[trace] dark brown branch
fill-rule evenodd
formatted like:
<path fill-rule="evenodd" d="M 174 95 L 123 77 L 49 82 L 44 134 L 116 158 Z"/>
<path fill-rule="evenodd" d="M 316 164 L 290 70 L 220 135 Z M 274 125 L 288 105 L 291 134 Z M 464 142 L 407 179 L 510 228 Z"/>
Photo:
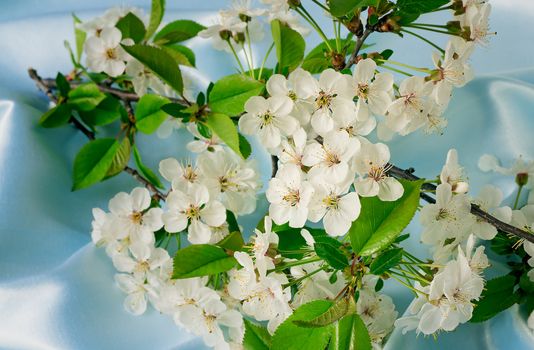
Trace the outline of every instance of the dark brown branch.
<path fill-rule="evenodd" d="M 278 170 L 278 158 L 277 156 L 271 155 L 272 171 L 271 179 L 275 177 Z"/>
<path fill-rule="evenodd" d="M 349 59 L 345 68 L 349 68 L 354 64 L 356 63 L 357 56 L 363 45 L 368 36 L 373 32 L 370 28 L 366 28 L 361 36 L 357 38 L 356 44 L 354 49 Z"/>
<path fill-rule="evenodd" d="M 55 103 L 59 102 L 54 94 L 53 95 L 52 89 L 56 87 L 55 80 L 49 79 L 42 79 L 34 69 L 30 68 L 28 71 L 30 78 L 35 81 L 38 88 L 47 95 L 48 98 Z M 158 200 L 166 200 L 166 195 L 161 192 L 147 180 L 139 174 L 137 170 L 127 166 L 122 170 L 131 175 L 135 179 L 146 187 L 150 191 L 152 192 L 154 197 Z M 90 140 L 94 140 L 95 136 L 93 132 L 88 129 L 75 118 L 71 116 L 70 122 Z M 126 99 L 120 98 L 125 94 L 129 95 L 131 93 L 125 93 L 121 95 L 115 95 L 126 103 L 136 100 L 127 98 Z M 103 86 L 99 86 L 101 91 L 110 92 L 103 89 L 113 89 Z M 112 90 L 121 91 L 116 89 Z M 74 84 L 70 85 L 74 87 Z"/>
<path fill-rule="evenodd" d="M 500 231 L 529 241 L 534 243 L 534 235 L 528 232 L 511 225 L 499 220 L 485 211 L 475 204 L 471 204 L 471 214 L 487 222 L 498 229 Z M 421 179 L 414 175 L 412 169 L 402 169 L 392 165 L 388 172 L 392 177 L 414 181 Z M 435 199 L 426 193 L 421 192 L 420 197 L 424 200 L 430 203 L 435 203 Z M 429 183 L 424 183 L 422 187 L 423 190 L 431 191 L 435 191 L 437 187 L 433 184 Z"/>

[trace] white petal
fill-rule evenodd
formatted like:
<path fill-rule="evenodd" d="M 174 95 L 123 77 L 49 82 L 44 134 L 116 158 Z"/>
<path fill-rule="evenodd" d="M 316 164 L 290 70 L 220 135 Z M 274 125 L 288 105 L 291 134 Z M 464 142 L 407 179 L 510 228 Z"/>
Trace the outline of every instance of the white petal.
<path fill-rule="evenodd" d="M 226 211 L 224 207 L 219 201 L 213 201 L 209 203 L 200 211 L 201 219 L 210 226 L 217 227 L 221 225 L 225 222 L 226 218 Z"/>
<path fill-rule="evenodd" d="M 379 182 L 379 191 L 378 196 L 380 200 L 385 201 L 394 201 L 402 197 L 404 191 L 403 187 L 399 181 L 392 177 L 387 177 L 383 179 L 383 180 Z"/>
<path fill-rule="evenodd" d="M 151 200 L 149 191 L 144 187 L 138 187 L 134 189 L 133 189 L 131 193 L 132 203 L 132 209 L 135 211 L 140 212 L 148 208 L 150 205 Z"/>

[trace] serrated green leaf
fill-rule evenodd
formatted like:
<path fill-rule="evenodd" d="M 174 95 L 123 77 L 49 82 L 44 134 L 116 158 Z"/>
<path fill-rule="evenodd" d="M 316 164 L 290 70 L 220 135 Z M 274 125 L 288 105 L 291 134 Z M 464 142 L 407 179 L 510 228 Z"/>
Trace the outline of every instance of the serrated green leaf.
<path fill-rule="evenodd" d="M 70 90 L 70 84 L 62 73 L 58 72 L 55 80 L 57 88 L 61 96 L 66 97 L 68 97 L 68 93 Z"/>
<path fill-rule="evenodd" d="M 351 314 L 344 317 L 338 322 L 334 328 L 331 340 L 329 345 L 328 350 L 372 350 L 371 340 L 367 329 L 364 323 L 357 314 Z"/>
<path fill-rule="evenodd" d="M 77 24 L 82 23 L 80 19 L 73 13 L 72 15 L 74 24 L 75 36 L 76 54 L 76 58 L 78 62 L 81 60 L 84 45 L 87 35 L 85 32 L 77 28 Z"/>
<path fill-rule="evenodd" d="M 120 146 L 114 156 L 111 165 L 108 170 L 106 174 L 105 178 L 109 178 L 114 176 L 122 172 L 128 163 L 130 158 L 131 150 L 131 145 L 129 140 L 126 136 L 121 143 Z"/>
<path fill-rule="evenodd" d="M 239 74 L 226 76 L 215 83 L 209 95 L 209 104 L 212 111 L 216 113 L 221 113 L 233 116 L 237 116 L 243 112 L 245 103 L 250 97 L 260 95 L 264 89 L 264 84 L 247 76 Z"/>
<path fill-rule="evenodd" d="M 194 37 L 202 30 L 206 28 L 202 25 L 192 20 L 177 20 L 168 24 L 159 31 L 154 38 L 154 42 L 159 45 L 167 45 L 176 43 L 184 41 Z"/>
<path fill-rule="evenodd" d="M 386 272 L 393 267 L 399 264 L 402 258 L 403 250 L 402 248 L 395 248 L 386 251 L 377 256 L 373 261 L 370 266 L 370 273 L 376 275 L 380 275 Z"/>
<path fill-rule="evenodd" d="M 316 300 L 301 306 L 278 327 L 273 336 L 271 350 L 299 350 L 303 349 L 310 350 L 324 350 L 329 341 L 333 327 L 332 325 L 316 328 L 307 328 L 298 326 L 293 322 L 297 320 L 303 321 L 311 320 L 322 314 L 328 310 L 333 303 L 325 300 Z"/>
<path fill-rule="evenodd" d="M 380 0 L 330 0 L 329 2 L 331 14 L 336 17 L 342 17 L 353 12 L 355 10 L 362 7 L 367 6 L 377 6 Z M 428 0 L 423 0 L 423 2 L 426 1 Z M 420 1 L 422 0 L 415 0 Z"/>
<path fill-rule="evenodd" d="M 137 167 L 145 179 L 147 180 L 153 185 L 158 188 L 162 189 L 163 185 L 157 175 L 149 168 L 142 162 L 142 159 L 140 154 L 135 144 L 133 147 L 134 159 Z"/>
<path fill-rule="evenodd" d="M 142 96 L 138 102 L 135 113 L 136 123 L 136 128 L 143 133 L 150 134 L 156 131 L 161 124 L 166 120 L 168 116 L 165 112 L 161 110 L 161 107 L 169 103 L 168 99 L 159 95 L 147 94 Z"/>
<path fill-rule="evenodd" d="M 339 300 L 333 304 L 325 312 L 310 320 L 295 320 L 294 322 L 297 326 L 311 328 L 323 327 L 332 324 L 337 321 L 343 317 L 348 313 L 349 309 L 349 300 L 344 298 Z"/>
<path fill-rule="evenodd" d="M 88 125 L 93 126 L 106 125 L 111 123 L 120 118 L 121 113 L 124 108 L 121 104 L 115 97 L 108 96 L 103 100 L 93 109 L 89 111 L 85 112 L 80 111 L 79 113 L 81 118 Z"/>
<path fill-rule="evenodd" d="M 101 92 L 96 84 L 92 83 L 84 83 L 74 89 L 70 90 L 68 94 L 68 103 L 75 108 L 80 111 L 84 112 L 89 111 L 95 108 L 98 104 L 104 100 L 106 96 Z"/>
<path fill-rule="evenodd" d="M 396 201 L 386 202 L 381 200 L 376 197 L 364 197 L 360 199 L 361 203 L 361 211 L 357 220 L 353 222 L 349 231 L 353 252 L 362 256 L 367 256 L 377 252 L 389 246 L 402 231 L 411 221 L 416 211 L 419 201 L 420 188 L 424 180 L 412 181 L 400 180 L 404 189 L 404 193 L 402 197 Z"/>
<path fill-rule="evenodd" d="M 149 39 L 155 33 L 159 26 L 163 17 L 165 9 L 165 0 L 152 0 L 150 20 L 145 36 L 145 39 Z"/>
<path fill-rule="evenodd" d="M 179 279 L 205 276 L 218 273 L 225 272 L 233 268 L 237 263 L 236 259 L 232 256 L 228 256 L 222 248 L 208 244 L 198 244 L 189 246 L 178 251 L 177 252 L 174 258 L 174 268 L 172 278 Z"/>
<path fill-rule="evenodd" d="M 243 346 L 245 350 L 269 350 L 271 345 L 271 336 L 265 327 L 262 327 L 253 323 L 246 319 L 244 319 L 245 329 L 245 333 L 243 342 Z"/>
<path fill-rule="evenodd" d="M 142 44 L 138 44 L 130 46 L 123 45 L 124 50 L 139 61 L 165 82 L 172 88 L 181 95 L 183 92 L 183 82 L 181 72 L 177 63 L 170 55 L 161 49 L 156 47 Z"/>
<path fill-rule="evenodd" d="M 192 66 L 191 62 L 189 61 L 188 57 L 181 52 L 165 46 L 160 47 L 175 60 L 178 65 L 191 66 Z"/>
<path fill-rule="evenodd" d="M 241 232 L 237 231 L 230 232 L 227 236 L 217 243 L 215 245 L 228 250 L 233 251 L 241 251 L 245 243 L 243 238 Z"/>
<path fill-rule="evenodd" d="M 46 128 L 53 128 L 62 126 L 68 123 L 71 117 L 72 113 L 71 107 L 65 104 L 61 104 L 52 108 L 43 114 L 39 121 L 40 125 Z"/>
<path fill-rule="evenodd" d="M 186 57 L 189 63 L 188 65 L 195 67 L 196 61 L 195 52 L 188 47 L 183 45 L 177 44 L 173 44 L 175 45 L 166 45 L 165 47 L 176 52 L 180 53 Z"/>
<path fill-rule="evenodd" d="M 118 141 L 112 138 L 104 138 L 91 141 L 81 148 L 74 161 L 73 179 L 74 184 L 72 189 L 76 190 L 84 188 L 94 184 L 104 179 L 113 161 L 115 155 L 120 145 Z"/>
<path fill-rule="evenodd" d="M 518 302 L 519 296 L 514 290 L 516 280 L 514 276 L 506 275 L 487 281 L 485 288 L 481 295 L 480 299 L 473 310 L 473 315 L 470 321 L 474 323 L 486 321 Z"/>
<path fill-rule="evenodd" d="M 314 247 L 316 254 L 331 266 L 335 269 L 341 270 L 349 265 L 347 256 L 346 256 L 340 251 L 339 247 L 328 243 L 315 242 Z"/>
<path fill-rule="evenodd" d="M 146 30 L 143 23 L 136 15 L 130 12 L 125 16 L 120 18 L 115 27 L 121 31 L 122 35 L 122 39 L 130 38 L 136 43 L 142 41 L 146 34 Z"/>
<path fill-rule="evenodd" d="M 287 25 L 278 20 L 273 20 L 271 23 L 271 29 L 273 40 L 275 45 L 278 63 L 280 69 L 288 67 L 290 72 L 291 71 L 298 67 L 304 58 L 305 46 L 305 42 L 303 38 L 299 33 L 292 29 Z"/>
<path fill-rule="evenodd" d="M 239 138 L 236 126 L 229 116 L 219 113 L 215 113 L 209 115 L 206 121 L 206 125 L 229 147 L 235 152 L 240 155 L 244 158 L 245 157 L 241 154 Z"/>

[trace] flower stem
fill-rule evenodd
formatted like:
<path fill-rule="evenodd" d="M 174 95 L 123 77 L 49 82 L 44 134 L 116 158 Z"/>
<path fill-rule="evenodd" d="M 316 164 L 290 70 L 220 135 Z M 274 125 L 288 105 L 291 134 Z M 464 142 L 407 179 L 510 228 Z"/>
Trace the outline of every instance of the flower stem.
<path fill-rule="evenodd" d="M 409 31 L 405 29 L 401 29 L 401 31 L 416 37 L 431 45 L 433 47 L 440 51 L 442 53 L 446 52 L 444 50 L 436 44 L 420 35 L 416 33 Z"/>
<path fill-rule="evenodd" d="M 275 45 L 274 42 L 273 42 L 266 53 L 266 54 L 262 62 L 259 73 L 258 78 L 258 80 L 260 80 L 262 75 L 263 71 L 266 61 L 268 58 Z"/>
<path fill-rule="evenodd" d="M 288 283 L 283 285 L 282 288 L 284 289 L 291 286 L 299 283 L 307 278 L 308 278 L 321 271 L 325 268 L 323 267 L 321 267 L 303 276 Z"/>
<path fill-rule="evenodd" d="M 234 56 L 234 57 L 238 64 L 240 68 L 242 74 L 246 73 L 241 62 L 239 58 L 235 49 L 230 41 L 231 40 L 227 40 L 227 42 Z"/>
<path fill-rule="evenodd" d="M 325 43 L 331 53 L 333 50 L 325 34 L 319 26 L 313 19 L 305 9 L 302 5 L 300 7 L 295 9 L 295 11 L 305 19 L 316 31 Z"/>
<path fill-rule="evenodd" d="M 397 277 L 396 277 L 392 275 L 391 277 L 403 285 L 411 290 L 417 295 L 421 294 L 422 295 L 427 295 L 427 293 L 425 293 L 410 285 L 410 284 L 403 281 Z"/>
<path fill-rule="evenodd" d="M 322 4 L 318 1 L 316 0 L 312 0 L 313 2 L 324 10 L 328 12 L 330 12 L 330 9 L 326 7 L 326 6 Z"/>
<path fill-rule="evenodd" d="M 405 27 L 409 27 L 418 29 L 425 30 L 437 33 L 449 35 L 453 35 L 458 36 L 457 34 L 447 31 L 443 31 L 434 29 L 427 27 L 419 26 L 411 24 L 407 24 L 409 25 L 405 25 Z"/>
<path fill-rule="evenodd" d="M 254 74 L 254 67 L 253 54 L 251 44 L 251 40 L 249 32 L 249 27 L 247 23 L 246 30 L 246 37 L 249 53 L 250 58 L 250 62 L 252 78 L 255 79 Z"/>
<path fill-rule="evenodd" d="M 427 73 L 431 73 L 431 70 L 427 68 L 421 68 L 413 66 L 399 62 L 390 60 L 378 59 L 377 60 L 377 61 L 395 65 L 402 67 L 408 68 L 412 70 Z"/>
<path fill-rule="evenodd" d="M 392 67 L 382 64 L 380 67 L 391 70 L 392 71 L 405 75 L 410 77 L 414 75 L 406 72 L 393 67 Z"/>
<path fill-rule="evenodd" d="M 513 208 L 515 210 L 517 209 L 519 202 L 520 196 L 522 191 L 523 185 L 520 185 L 517 192 L 514 203 Z"/>
<path fill-rule="evenodd" d="M 302 265 L 319 261 L 323 260 L 319 257 L 313 257 L 311 258 L 305 259 L 286 263 L 283 265 L 278 266 L 271 270 L 272 271 L 280 271 L 288 268 L 291 267 Z"/>

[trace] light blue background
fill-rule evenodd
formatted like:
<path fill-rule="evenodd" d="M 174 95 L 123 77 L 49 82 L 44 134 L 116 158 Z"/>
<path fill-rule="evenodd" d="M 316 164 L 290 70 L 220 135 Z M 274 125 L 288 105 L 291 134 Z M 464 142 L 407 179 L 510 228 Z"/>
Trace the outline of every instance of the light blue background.
<path fill-rule="evenodd" d="M 94 248 L 90 242 L 91 207 L 106 207 L 110 197 L 120 191 L 128 191 L 137 184 L 124 174 L 86 190 L 70 193 L 72 160 L 77 151 L 86 141 L 82 135 L 71 128 L 43 130 L 35 123 L 47 106 L 47 101 L 25 74 L 28 67 L 35 67 L 42 76 L 54 76 L 57 71 L 68 72 L 71 68 L 63 42 L 64 38 L 72 41 L 71 11 L 86 20 L 111 6 L 125 4 L 125 1 L 55 1 L 2 1 L 0 13 L 0 349 L 203 349 L 202 342 L 176 327 L 170 318 L 151 311 L 141 317 L 131 316 L 122 309 L 123 295 L 113 283 L 114 268 L 102 250 Z M 532 61 L 534 2 L 530 0 L 493 0 L 492 29 L 498 32 L 487 47 L 480 48 L 473 56 L 472 62 L 478 78 L 463 89 L 458 89 L 448 110 L 449 126 L 444 136 L 415 134 L 391 143 L 392 160 L 400 166 L 414 166 L 420 176 L 432 177 L 439 171 L 449 148 L 456 147 L 469 174 L 474 194 L 485 182 L 500 185 L 509 197 L 514 189 L 512 180 L 479 172 L 475 166 L 482 153 L 494 153 L 502 159 L 510 160 L 520 154 L 533 158 L 534 65 Z M 471 349 L 533 349 L 534 338 L 525 323 L 525 315 L 514 308 L 481 325 L 463 325 L 455 333 L 439 335 L 438 340 L 393 333 L 388 349 L 451 349 L 458 346 Z M 391 34 L 375 34 L 368 41 L 376 43 L 376 50 L 395 48 L 395 60 L 418 65 L 430 65 L 431 48 L 411 38 L 399 41 Z M 233 71 L 233 63 L 230 57 L 211 49 L 209 42 L 195 39 L 190 44 L 197 54 L 197 62 L 203 79 L 214 80 Z M 166 21 L 189 17 L 208 25 L 216 10 L 226 5 L 228 1 L 169 1 Z M 168 141 L 150 137 L 141 138 L 141 153 L 149 165 L 156 169 L 159 160 L 169 156 L 182 157 L 187 135 L 181 132 Z M 392 283 L 386 288 L 395 298 L 400 313 L 412 298 L 407 291 Z M 422 255 L 426 254 L 417 241 L 418 226 L 414 224 L 407 229 L 415 235 L 405 244 Z M 250 228 L 267 209 L 263 200 L 257 214 L 242 218 L 241 223 Z M 259 150 L 256 155 L 267 175 L 270 162 Z M 266 50 L 264 43 L 256 48 L 256 63 Z M 319 42 L 314 34 L 306 38 L 309 49 Z M 126 3 L 147 8 L 149 0 Z M 497 274 L 504 269 L 497 264 L 491 273 Z"/>

